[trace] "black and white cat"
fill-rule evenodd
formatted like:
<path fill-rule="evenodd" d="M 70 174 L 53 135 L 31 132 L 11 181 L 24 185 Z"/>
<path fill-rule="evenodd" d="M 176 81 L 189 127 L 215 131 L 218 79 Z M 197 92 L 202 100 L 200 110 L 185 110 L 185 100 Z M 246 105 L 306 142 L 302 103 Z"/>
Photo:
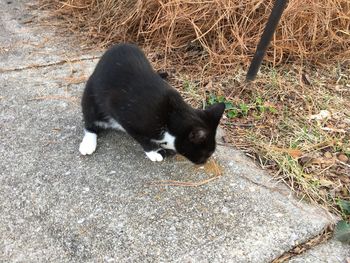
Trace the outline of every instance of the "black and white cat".
<path fill-rule="evenodd" d="M 86 85 L 82 100 L 82 108 L 85 124 L 85 135 L 80 145 L 79 151 L 82 155 L 91 154 L 95 151 L 97 144 L 97 135 L 99 130 L 110 128 L 125 131 L 137 141 L 143 148 L 148 158 L 152 161 L 162 161 L 164 149 L 173 150 L 197 164 L 205 163 L 215 150 L 215 138 L 216 130 L 225 107 L 223 103 L 216 104 L 205 110 L 195 109 L 185 103 L 180 94 L 155 72 L 144 54 L 137 46 L 130 44 L 119 44 L 112 47 L 103 55 Z"/>

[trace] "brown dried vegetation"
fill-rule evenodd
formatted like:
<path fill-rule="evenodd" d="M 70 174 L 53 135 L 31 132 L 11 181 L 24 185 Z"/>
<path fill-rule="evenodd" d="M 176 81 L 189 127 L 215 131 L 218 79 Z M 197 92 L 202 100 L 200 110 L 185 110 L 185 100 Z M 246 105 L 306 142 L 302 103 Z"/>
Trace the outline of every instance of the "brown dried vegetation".
<path fill-rule="evenodd" d="M 205 62 L 220 66 L 236 64 L 247 64 L 250 56 L 254 51 L 271 9 L 273 1 L 255 0 L 251 1 L 223 0 L 188 1 L 184 0 L 110 0 L 41 0 L 46 7 L 54 5 L 58 16 L 66 22 L 65 27 L 70 30 L 83 33 L 88 40 L 105 45 L 122 41 L 132 41 L 156 49 L 165 51 L 166 55 L 182 56 L 182 52 L 198 53 L 198 57 Z M 290 0 L 285 11 L 272 43 L 272 47 L 267 55 L 267 60 L 277 64 L 288 61 L 303 60 L 320 63 L 338 60 L 350 55 L 350 2 L 346 0 Z M 189 64 L 195 61 L 192 55 Z"/>

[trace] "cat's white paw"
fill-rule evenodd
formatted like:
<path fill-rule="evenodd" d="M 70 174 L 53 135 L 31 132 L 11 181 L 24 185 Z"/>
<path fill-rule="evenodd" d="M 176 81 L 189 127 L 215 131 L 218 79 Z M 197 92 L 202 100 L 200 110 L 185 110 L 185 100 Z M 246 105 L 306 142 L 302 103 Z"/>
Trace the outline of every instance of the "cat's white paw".
<path fill-rule="evenodd" d="M 163 156 L 157 152 L 155 151 L 151 151 L 149 152 L 145 152 L 147 156 L 151 161 L 155 162 L 159 162 L 163 160 Z"/>
<path fill-rule="evenodd" d="M 168 149 L 176 151 L 175 146 L 175 136 L 171 135 L 169 132 L 165 132 L 163 135 L 163 138 L 159 140 L 151 140 L 157 143 L 164 149 Z"/>
<path fill-rule="evenodd" d="M 79 150 L 82 155 L 89 155 L 93 153 L 96 149 L 97 143 L 97 135 L 94 133 L 88 132 L 86 131 L 83 139 L 81 143 L 80 144 Z"/>

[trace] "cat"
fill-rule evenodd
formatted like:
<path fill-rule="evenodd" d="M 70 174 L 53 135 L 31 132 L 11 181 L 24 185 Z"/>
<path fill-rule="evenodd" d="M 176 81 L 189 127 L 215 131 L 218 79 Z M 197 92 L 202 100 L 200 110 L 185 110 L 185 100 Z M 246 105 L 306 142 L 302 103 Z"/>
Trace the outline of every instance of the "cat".
<path fill-rule="evenodd" d="M 225 108 L 224 103 L 218 103 L 205 110 L 194 109 L 184 101 L 180 94 L 165 81 L 160 75 L 155 72 L 143 52 L 135 44 L 121 43 L 113 46 L 104 53 L 86 84 L 82 99 L 82 109 L 85 126 L 85 134 L 79 148 L 81 155 L 90 155 L 95 151 L 97 144 L 97 135 L 99 130 L 111 128 L 125 131 L 141 145 L 147 156 L 151 161 L 162 161 L 165 155 L 163 150 L 168 150 L 177 152 L 196 164 L 204 164 L 213 153 L 216 145 L 215 138 L 216 130 Z"/>

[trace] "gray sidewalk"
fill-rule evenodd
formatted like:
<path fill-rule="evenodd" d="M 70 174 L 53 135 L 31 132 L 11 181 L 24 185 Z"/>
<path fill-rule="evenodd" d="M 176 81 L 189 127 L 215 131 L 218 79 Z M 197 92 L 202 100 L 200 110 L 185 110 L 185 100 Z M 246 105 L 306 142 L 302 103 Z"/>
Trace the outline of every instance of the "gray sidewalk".
<path fill-rule="evenodd" d="M 0 262 L 269 262 L 294 246 L 318 234 L 323 228 L 337 219 L 322 209 L 297 200 L 287 188 L 277 183 L 264 171 L 260 169 L 240 152 L 228 147 L 218 147 L 215 158 L 222 168 L 223 176 L 200 187 L 161 186 L 157 181 L 172 180 L 197 182 L 213 176 L 204 169 L 198 168 L 186 161 L 170 158 L 161 163 L 153 163 L 147 159 L 139 145 L 123 133 L 107 132 L 100 137 L 97 151 L 91 157 L 80 156 L 78 148 L 82 135 L 82 118 L 79 104 L 85 78 L 90 74 L 97 61 L 96 54 L 85 52 L 70 39 L 55 35 L 52 27 L 41 27 L 28 21 L 42 13 L 27 10 L 16 2 L 0 0 L 0 197 Z M 336 241 L 331 241 L 297 258 L 293 262 L 346 262 L 346 257 L 350 257 L 350 248 Z"/>

